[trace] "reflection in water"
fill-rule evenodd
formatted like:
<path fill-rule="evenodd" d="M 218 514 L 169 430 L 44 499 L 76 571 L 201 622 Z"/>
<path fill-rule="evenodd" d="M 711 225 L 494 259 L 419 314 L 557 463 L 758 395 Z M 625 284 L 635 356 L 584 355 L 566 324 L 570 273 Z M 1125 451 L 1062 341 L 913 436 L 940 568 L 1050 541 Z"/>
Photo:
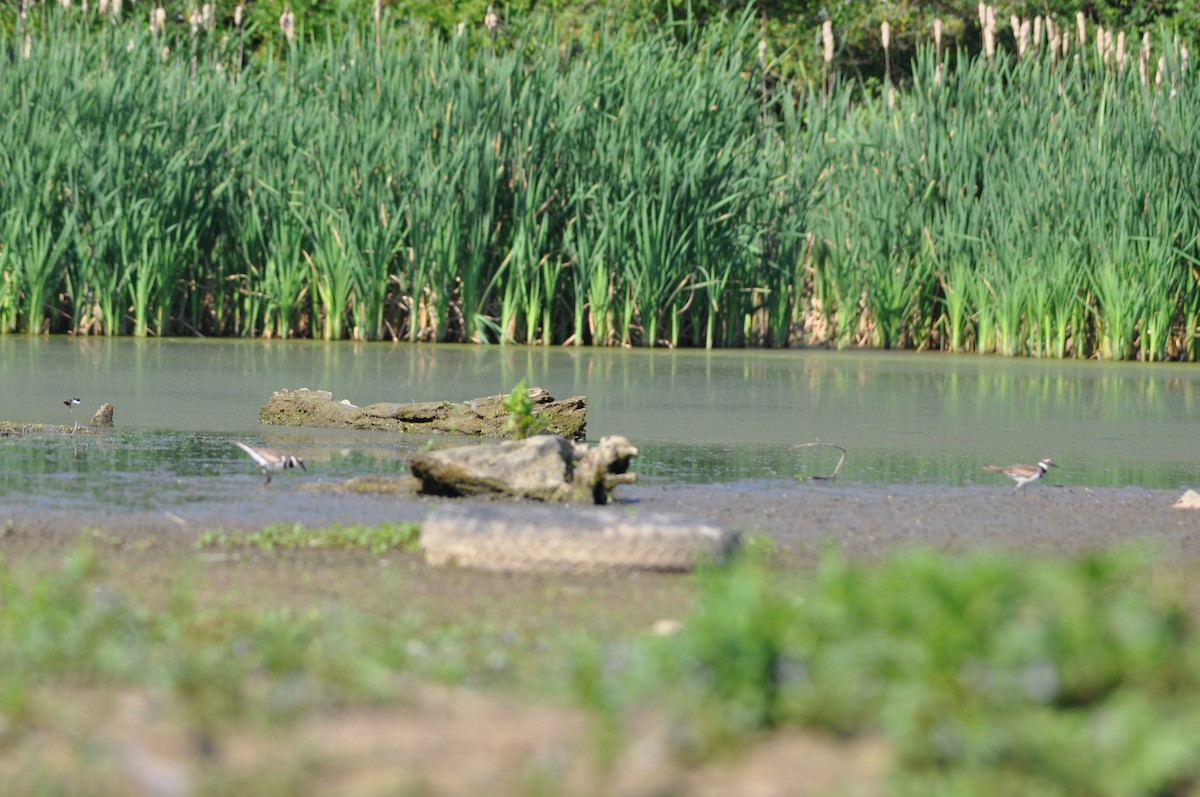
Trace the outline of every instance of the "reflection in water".
<path fill-rule="evenodd" d="M 297 450 L 315 469 L 300 480 L 368 472 L 401 472 L 406 453 L 424 443 L 372 433 L 262 427 L 257 410 L 275 389 L 305 387 L 325 389 L 353 402 L 459 400 L 508 392 L 521 378 L 560 397 L 587 395 L 590 437 L 622 433 L 642 449 L 634 469 L 651 483 L 786 479 L 830 472 L 826 449 L 792 449 L 793 444 L 819 441 L 844 446 L 848 453 L 840 481 L 874 483 L 995 484 L 979 467 L 983 462 L 1019 462 L 1051 457 L 1061 465 L 1056 480 L 1087 485 L 1191 486 L 1200 458 L 1191 436 L 1200 369 L 1189 365 L 1020 360 L 978 357 L 818 351 L 644 351 L 292 341 L 126 340 L 0 337 L 0 420 L 67 424 L 63 398 L 80 395 L 79 417 L 86 420 L 104 400 L 115 404 L 117 430 L 113 435 L 83 436 L 75 448 L 66 440 L 0 439 L 0 497 L 58 494 L 68 489 L 111 503 L 160 500 L 165 484 L 257 476 L 228 440 L 236 436 Z M 185 500 L 206 500 L 206 489 L 191 486 Z"/>

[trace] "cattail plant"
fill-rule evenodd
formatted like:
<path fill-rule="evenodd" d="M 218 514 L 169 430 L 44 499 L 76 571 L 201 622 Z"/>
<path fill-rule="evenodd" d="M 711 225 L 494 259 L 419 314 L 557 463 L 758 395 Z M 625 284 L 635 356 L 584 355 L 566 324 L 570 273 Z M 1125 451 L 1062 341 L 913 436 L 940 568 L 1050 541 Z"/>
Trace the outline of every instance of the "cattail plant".
<path fill-rule="evenodd" d="M 1126 36 L 1124 30 L 1118 33 L 1116 44 L 1116 62 L 1119 73 L 1123 73 L 1127 58 L 1126 49 Z"/>
<path fill-rule="evenodd" d="M 295 31 L 295 15 L 291 10 L 285 7 L 284 11 L 281 15 L 279 21 L 280 28 L 288 44 L 291 45 L 294 43 Z"/>
<path fill-rule="evenodd" d="M 768 101 L 767 70 L 767 56 L 768 46 L 765 37 L 759 39 L 757 50 L 757 61 L 760 77 L 759 91 L 762 98 L 762 123 L 766 126 L 769 120 Z"/>
<path fill-rule="evenodd" d="M 1143 33 L 1139 58 L 1139 76 L 1143 85 L 1148 85 L 1148 71 L 1151 58 L 1151 46 L 1150 33 L 1147 31 Z"/>
<path fill-rule="evenodd" d="M 994 60 L 996 43 L 995 40 L 996 24 L 995 17 L 995 8 L 991 6 L 986 7 L 985 23 L 983 31 L 985 55 L 988 61 Z"/>
<path fill-rule="evenodd" d="M 832 64 L 834 53 L 834 39 L 831 19 L 823 21 L 822 30 L 823 56 L 825 65 L 826 79 L 826 90 L 827 94 L 832 92 L 833 88 L 833 71 Z"/>
<path fill-rule="evenodd" d="M 1018 53 L 1019 57 L 1024 57 L 1029 51 L 1029 47 L 1031 30 L 1031 26 L 1029 20 L 1023 20 L 1019 26 L 1018 45 Z"/>
<path fill-rule="evenodd" d="M 895 98 L 891 81 L 890 66 L 890 25 L 885 19 L 881 25 L 881 41 L 885 57 L 885 70 L 887 98 L 888 107 L 894 107 L 894 102 Z"/>
<path fill-rule="evenodd" d="M 152 35 L 161 33 L 165 30 L 166 18 L 166 14 L 165 10 L 162 6 L 158 6 L 150 11 L 149 16 L 149 29 Z"/>
<path fill-rule="evenodd" d="M 236 71 L 240 73 L 241 66 L 244 60 L 244 30 L 242 25 L 244 17 L 244 4 L 239 2 L 235 7 L 233 15 L 234 24 L 237 31 L 238 39 L 238 46 L 237 69 Z"/>
<path fill-rule="evenodd" d="M 935 18 L 933 25 L 933 31 L 935 47 L 934 51 L 936 64 L 935 66 L 934 79 L 935 85 L 940 85 L 943 80 L 943 75 L 944 67 L 941 56 L 943 29 L 943 24 L 941 18 Z"/>
<path fill-rule="evenodd" d="M 490 3 L 487 7 L 483 22 L 484 26 L 491 38 L 494 45 L 498 32 L 501 26 L 501 21 L 499 16 Z"/>

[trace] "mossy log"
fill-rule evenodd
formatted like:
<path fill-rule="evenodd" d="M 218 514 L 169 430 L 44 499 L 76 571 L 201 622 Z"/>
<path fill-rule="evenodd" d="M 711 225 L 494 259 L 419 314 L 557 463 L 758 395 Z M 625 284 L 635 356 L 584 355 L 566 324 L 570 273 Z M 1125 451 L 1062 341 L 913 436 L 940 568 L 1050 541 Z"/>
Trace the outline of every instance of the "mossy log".
<path fill-rule="evenodd" d="M 507 435 L 509 414 L 504 405 L 505 396 L 490 396 L 455 403 L 451 401 L 399 403 L 379 403 L 360 408 L 346 400 L 334 401 L 331 392 L 302 388 L 294 391 L 284 390 L 276 392 L 260 410 L 260 420 L 263 424 L 339 428 L 373 429 L 406 433 L 429 434 L 445 433 L 481 437 L 501 437 Z M 542 387 L 529 390 L 534 406 L 532 411 L 537 429 L 557 434 L 572 440 L 583 440 L 586 435 L 586 396 L 555 401 Z"/>

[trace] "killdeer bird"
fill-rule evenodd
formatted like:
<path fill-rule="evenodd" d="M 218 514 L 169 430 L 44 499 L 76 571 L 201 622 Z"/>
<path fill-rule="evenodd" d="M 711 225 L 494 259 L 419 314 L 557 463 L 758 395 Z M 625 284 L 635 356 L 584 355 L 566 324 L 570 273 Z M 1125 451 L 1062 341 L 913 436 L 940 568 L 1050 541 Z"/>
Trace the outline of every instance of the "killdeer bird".
<path fill-rule="evenodd" d="M 1025 485 L 1040 479 L 1045 475 L 1050 467 L 1058 467 L 1048 458 L 1040 461 L 1035 465 L 1019 464 L 1007 466 L 983 465 L 984 469 L 993 472 L 1001 473 L 1017 481 L 1013 491 L 1014 493 Z"/>
<path fill-rule="evenodd" d="M 75 407 L 81 404 L 81 399 L 77 397 L 67 398 L 63 403 L 69 408 L 73 421 L 73 434 L 78 428 L 78 424 L 74 412 Z"/>
<path fill-rule="evenodd" d="M 270 484 L 272 471 L 281 471 L 297 467 L 306 471 L 303 459 L 295 456 L 289 455 L 274 449 L 263 447 L 254 447 L 238 441 L 231 441 L 242 449 L 253 458 L 266 477 L 266 484 Z"/>

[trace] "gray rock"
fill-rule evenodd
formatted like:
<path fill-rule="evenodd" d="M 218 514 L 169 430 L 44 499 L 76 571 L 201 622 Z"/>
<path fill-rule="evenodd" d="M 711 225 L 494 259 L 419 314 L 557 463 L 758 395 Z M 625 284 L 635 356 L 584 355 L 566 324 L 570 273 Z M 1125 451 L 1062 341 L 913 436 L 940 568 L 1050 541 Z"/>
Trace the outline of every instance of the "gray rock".
<path fill-rule="evenodd" d="M 557 501 L 607 503 L 612 490 L 619 484 L 636 482 L 636 475 L 628 473 L 630 461 L 639 452 L 626 438 L 619 436 L 606 437 L 594 448 L 574 443 L 558 435 L 537 435 L 527 439 L 488 445 L 465 446 L 413 454 L 409 460 L 410 473 L 422 482 L 422 492 L 436 495 L 459 496 L 494 495 Z"/>
<path fill-rule="evenodd" d="M 703 563 L 724 561 L 739 545 L 739 535 L 710 523 L 674 514 L 630 511 L 626 508 L 488 504 L 484 505 L 446 505 L 433 511 L 422 525 L 421 542 L 428 563 L 437 566 L 453 565 L 499 571 L 554 571 L 587 572 L 640 570 L 657 571 L 687 571 Z"/>

